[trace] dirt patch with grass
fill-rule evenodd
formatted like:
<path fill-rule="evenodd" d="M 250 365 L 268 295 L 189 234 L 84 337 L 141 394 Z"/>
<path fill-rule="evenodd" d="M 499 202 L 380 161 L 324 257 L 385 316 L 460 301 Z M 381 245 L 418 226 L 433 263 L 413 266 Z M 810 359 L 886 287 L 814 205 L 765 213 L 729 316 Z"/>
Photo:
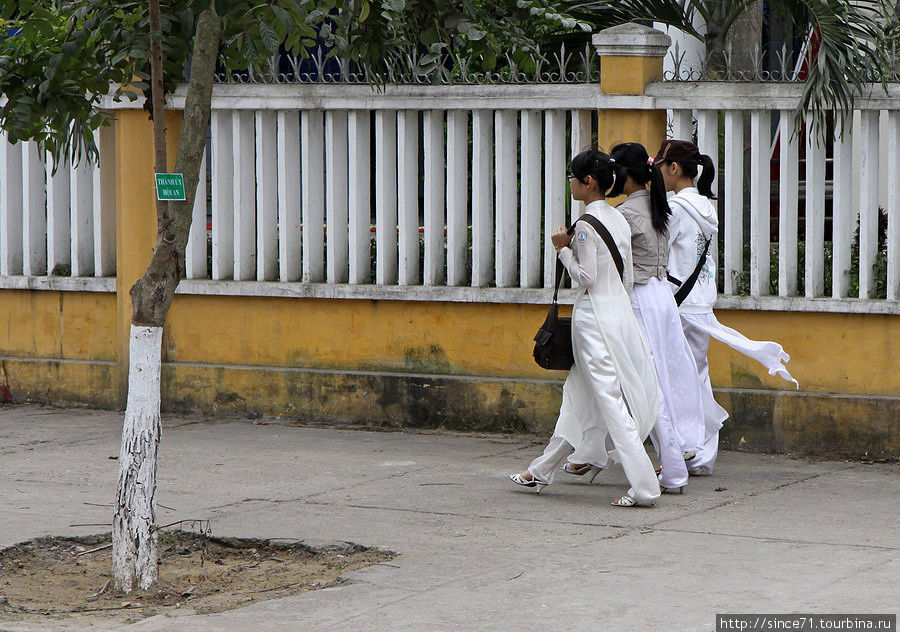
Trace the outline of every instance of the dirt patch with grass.
<path fill-rule="evenodd" d="M 189 609 L 199 613 L 212 613 L 340 584 L 342 573 L 383 562 L 393 557 L 393 553 L 353 545 L 312 548 L 296 541 L 220 538 L 179 530 L 159 532 L 160 559 L 158 588 L 119 595 L 110 590 L 111 547 L 109 534 L 84 537 L 52 537 L 36 539 L 0 551 L 0 620 L 41 618 L 49 616 L 101 615 L 137 619 L 178 609 Z"/>

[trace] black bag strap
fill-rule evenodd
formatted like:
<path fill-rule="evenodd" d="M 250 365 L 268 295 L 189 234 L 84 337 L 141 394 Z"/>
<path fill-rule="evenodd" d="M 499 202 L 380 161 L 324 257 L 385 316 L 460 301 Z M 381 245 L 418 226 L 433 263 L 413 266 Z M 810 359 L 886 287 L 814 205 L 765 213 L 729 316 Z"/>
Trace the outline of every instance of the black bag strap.
<path fill-rule="evenodd" d="M 680 306 L 687 297 L 693 288 L 702 269 L 705 265 L 712 237 L 706 239 L 704 249 L 694 269 L 689 277 L 681 284 L 679 289 L 674 296 L 676 305 Z"/>
<path fill-rule="evenodd" d="M 612 236 L 604 225 L 595 217 L 589 214 L 585 213 L 576 220 L 569 231 L 570 235 L 573 232 L 578 221 L 585 221 L 593 227 L 607 246 L 616 266 L 620 279 L 624 281 L 624 262 L 616 244 Z"/>
<path fill-rule="evenodd" d="M 588 222 L 596 231 L 607 245 L 616 266 L 620 279 L 624 281 L 624 262 L 612 236 L 604 225 L 596 218 L 589 214 L 584 214 L 577 219 L 567 231 L 570 235 L 574 232 L 576 223 L 581 220 Z M 557 303 L 558 295 L 558 291 L 564 269 L 561 259 L 557 256 L 556 262 L 555 281 L 553 299 L 553 303 Z"/>
<path fill-rule="evenodd" d="M 557 304 L 559 286 L 561 282 L 563 274 L 565 270 L 564 265 L 558 255 L 556 261 L 555 279 L 555 283 L 553 297 L 552 303 Z"/>

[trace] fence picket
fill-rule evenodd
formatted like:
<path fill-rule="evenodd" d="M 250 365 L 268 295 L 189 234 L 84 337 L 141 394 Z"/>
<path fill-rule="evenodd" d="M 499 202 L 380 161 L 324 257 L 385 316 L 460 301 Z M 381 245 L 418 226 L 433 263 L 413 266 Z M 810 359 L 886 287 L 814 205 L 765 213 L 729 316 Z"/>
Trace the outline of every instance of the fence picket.
<path fill-rule="evenodd" d="M 94 168 L 93 176 L 94 184 L 94 260 L 95 276 L 109 277 L 116 275 L 116 206 L 115 187 L 116 175 L 115 152 L 115 130 L 112 125 L 95 132 L 95 141 L 99 149 L 100 161 Z"/>
<path fill-rule="evenodd" d="M 447 285 L 456 286 L 463 285 L 468 282 L 466 271 L 468 248 L 468 113 L 464 110 L 454 110 L 447 113 Z"/>
<path fill-rule="evenodd" d="M 255 197 L 256 181 L 255 146 L 254 112 L 245 110 L 234 110 L 232 115 L 233 168 L 234 226 L 234 280 L 255 280 L 257 271 L 256 266 L 257 255 L 256 248 L 256 201 Z"/>
<path fill-rule="evenodd" d="M 521 181 L 520 226 L 520 268 L 519 275 L 521 287 L 539 287 L 541 283 L 541 261 L 542 257 L 541 242 L 541 144 L 542 137 L 541 112 L 537 110 L 521 110 L 521 165 L 520 174 Z"/>
<path fill-rule="evenodd" d="M 778 287 L 780 296 L 797 296 L 798 247 L 799 161 L 799 139 L 794 133 L 793 110 L 781 110 L 779 114 L 779 212 Z"/>
<path fill-rule="evenodd" d="M 750 268 L 750 293 L 754 296 L 768 295 L 770 278 L 770 159 L 770 136 L 771 122 L 769 110 L 754 110 L 751 114 L 751 152 L 750 231 L 751 235 Z"/>
<path fill-rule="evenodd" d="M 715 174 L 711 186 L 713 192 L 718 196 L 718 187 L 720 170 L 718 120 L 719 112 L 715 110 L 697 110 L 696 114 L 697 136 L 697 145 L 702 153 L 710 156 L 712 163 L 715 167 Z M 713 239 L 710 245 L 709 257 L 714 261 L 718 262 L 718 239 Z M 648 148 L 648 152 L 653 156 L 657 148 Z M 719 200 L 711 200 L 718 210 Z"/>
<path fill-rule="evenodd" d="M 550 238 L 552 231 L 565 223 L 566 215 L 565 203 L 566 199 L 565 111 L 560 110 L 548 110 L 545 112 L 544 163 L 544 287 L 550 287 L 554 284 L 557 253 Z"/>
<path fill-rule="evenodd" d="M 47 266 L 50 274 L 62 267 L 70 267 L 71 255 L 70 232 L 70 180 L 71 166 L 67 159 L 54 170 L 53 158 L 49 154 L 45 157 L 47 189 Z"/>
<path fill-rule="evenodd" d="M 742 111 L 726 111 L 725 116 L 725 189 L 724 294 L 735 294 L 743 271 L 743 128 Z"/>
<path fill-rule="evenodd" d="M 348 231 L 348 120 L 346 111 L 328 110 L 325 117 L 326 135 L 325 151 L 326 205 L 326 278 L 329 283 L 347 283 L 349 270 Z"/>
<path fill-rule="evenodd" d="M 807 129 L 805 171 L 805 290 L 807 298 L 822 296 L 824 292 L 824 280 L 823 276 L 824 260 L 825 151 L 824 130 L 808 116 L 806 123 Z"/>
<path fill-rule="evenodd" d="M 887 178 L 888 186 L 887 211 L 888 215 L 887 234 L 887 300 L 900 300 L 900 111 L 890 111 L 888 119 L 888 154 L 890 158 L 887 162 L 888 174 Z"/>
<path fill-rule="evenodd" d="M 675 139 L 693 141 L 693 123 L 692 110 L 686 109 L 679 109 L 677 110 L 672 110 L 672 134 L 671 138 Z"/>
<path fill-rule="evenodd" d="M 832 296 L 844 298 L 848 296 L 850 284 L 851 248 L 855 227 L 855 218 L 853 198 L 853 139 L 852 126 L 848 123 L 844 130 L 844 135 L 836 134 L 834 140 L 833 164 L 832 225 Z"/>
<path fill-rule="evenodd" d="M 396 155 L 392 163 L 398 170 L 395 175 L 396 198 L 393 218 L 389 228 L 390 233 L 384 237 L 390 240 L 392 252 L 396 253 L 399 247 L 400 266 L 399 271 L 399 285 L 415 285 L 420 283 L 420 253 L 419 176 L 419 115 L 417 111 L 408 110 L 397 112 Z M 395 253 L 393 261 L 397 262 Z"/>
<path fill-rule="evenodd" d="M 231 113 L 226 110 L 212 110 L 211 119 L 212 198 L 212 279 L 233 279 L 234 269 L 234 204 L 233 191 L 234 169 L 233 162 Z"/>
<path fill-rule="evenodd" d="M 878 247 L 879 201 L 879 161 L 880 157 L 879 110 L 866 110 L 861 112 L 861 148 L 859 164 L 860 184 L 859 259 L 859 298 L 874 298 L 876 289 L 875 266 Z"/>
<path fill-rule="evenodd" d="M 0 180 L 3 184 L 0 188 L 0 274 L 7 276 L 21 274 L 22 270 L 22 151 L 22 143 L 10 144 L 6 134 L 0 131 Z"/>
<path fill-rule="evenodd" d="M 593 143 L 591 113 L 589 110 L 571 110 L 570 155 L 567 157 L 569 161 L 576 155 L 585 150 L 590 149 Z M 586 205 L 583 202 L 571 199 L 570 218 L 573 223 L 583 212 Z"/>
<path fill-rule="evenodd" d="M 473 112 L 472 137 L 472 270 L 472 286 L 477 287 L 486 286 L 494 281 L 493 266 L 493 238 L 494 233 L 493 218 L 494 214 L 493 201 L 493 133 L 494 113 L 490 110 L 477 110 Z"/>
<path fill-rule="evenodd" d="M 45 173 L 44 156 L 37 143 L 33 141 L 23 142 L 22 165 L 23 184 L 22 195 L 23 223 L 23 275 L 28 276 L 47 275 L 46 242 L 47 221 L 46 210 L 46 192 L 44 184 Z"/>
<path fill-rule="evenodd" d="M 348 130 L 349 173 L 348 178 L 349 199 L 348 204 L 349 228 L 349 282 L 356 284 L 368 283 L 370 278 L 371 236 L 370 149 L 370 115 L 368 110 L 354 110 L 349 113 Z"/>
<path fill-rule="evenodd" d="M 325 278 L 324 257 L 324 229 L 325 211 L 324 170 L 324 127 L 322 110 L 310 110 L 302 112 L 301 125 L 301 167 L 302 215 L 302 278 L 304 282 L 323 282 Z"/>
<path fill-rule="evenodd" d="M 444 112 L 440 110 L 429 110 L 425 112 L 423 130 L 424 152 L 424 208 L 425 230 L 425 251 L 423 277 L 424 285 L 434 285 L 442 283 L 444 279 L 444 239 L 446 204 L 444 163 L 445 159 Z"/>
<path fill-rule="evenodd" d="M 75 277 L 82 276 L 89 276 L 94 274 L 93 211 L 93 195 L 94 191 L 92 166 L 83 158 L 72 170 L 70 177 L 70 217 L 71 239 L 71 275 Z"/>
<path fill-rule="evenodd" d="M 185 255 L 186 268 L 185 273 L 186 278 L 193 279 L 203 279 L 208 277 L 207 262 L 207 161 L 208 152 L 205 148 L 201 160 L 199 175 L 192 212 L 192 218 Z"/>
<path fill-rule="evenodd" d="M 406 176 L 404 167 L 411 151 L 406 139 L 401 139 L 400 135 L 405 129 L 405 113 L 392 110 L 377 110 L 375 120 L 376 164 L 375 168 L 376 182 L 376 284 L 390 284 L 397 283 L 398 245 L 397 224 L 398 220 L 398 204 L 408 203 L 403 198 L 409 193 L 399 178 Z M 402 275 L 409 262 L 402 261 L 400 271 Z M 418 261 L 416 250 L 416 266 Z"/>
<path fill-rule="evenodd" d="M 279 279 L 284 282 L 301 280 L 302 272 L 301 245 L 301 209 L 300 128 L 300 113 L 294 110 L 279 110 L 277 121 L 278 189 L 279 262 Z"/>
<path fill-rule="evenodd" d="M 497 287 L 512 287 L 516 285 L 518 268 L 517 261 L 518 248 L 517 239 L 518 234 L 517 211 L 517 127 L 516 112 L 508 110 L 495 111 L 495 207 L 496 219 L 495 223 L 496 283 Z"/>
<path fill-rule="evenodd" d="M 259 111 L 255 112 L 255 158 L 256 180 L 256 249 L 257 253 L 256 264 L 256 280 L 275 281 L 279 274 L 278 220 L 277 197 L 278 191 L 277 164 L 278 166 L 276 111 Z"/>

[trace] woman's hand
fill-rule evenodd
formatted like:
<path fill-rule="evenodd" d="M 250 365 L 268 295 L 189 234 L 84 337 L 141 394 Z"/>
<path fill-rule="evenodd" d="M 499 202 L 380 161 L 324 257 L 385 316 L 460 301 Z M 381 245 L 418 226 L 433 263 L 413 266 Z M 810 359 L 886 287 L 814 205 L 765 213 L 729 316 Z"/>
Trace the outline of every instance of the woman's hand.
<path fill-rule="evenodd" d="M 569 245 L 571 238 L 565 226 L 561 226 L 552 233 L 551 238 L 553 244 L 557 252 L 562 248 Z"/>

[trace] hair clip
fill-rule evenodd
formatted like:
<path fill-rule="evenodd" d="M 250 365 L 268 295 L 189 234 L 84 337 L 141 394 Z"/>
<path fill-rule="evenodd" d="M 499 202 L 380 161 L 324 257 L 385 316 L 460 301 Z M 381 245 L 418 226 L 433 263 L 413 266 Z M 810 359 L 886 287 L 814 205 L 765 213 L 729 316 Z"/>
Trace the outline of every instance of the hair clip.
<path fill-rule="evenodd" d="M 654 158 L 652 157 L 648 157 L 647 163 L 650 167 L 651 166 L 654 164 Z"/>

